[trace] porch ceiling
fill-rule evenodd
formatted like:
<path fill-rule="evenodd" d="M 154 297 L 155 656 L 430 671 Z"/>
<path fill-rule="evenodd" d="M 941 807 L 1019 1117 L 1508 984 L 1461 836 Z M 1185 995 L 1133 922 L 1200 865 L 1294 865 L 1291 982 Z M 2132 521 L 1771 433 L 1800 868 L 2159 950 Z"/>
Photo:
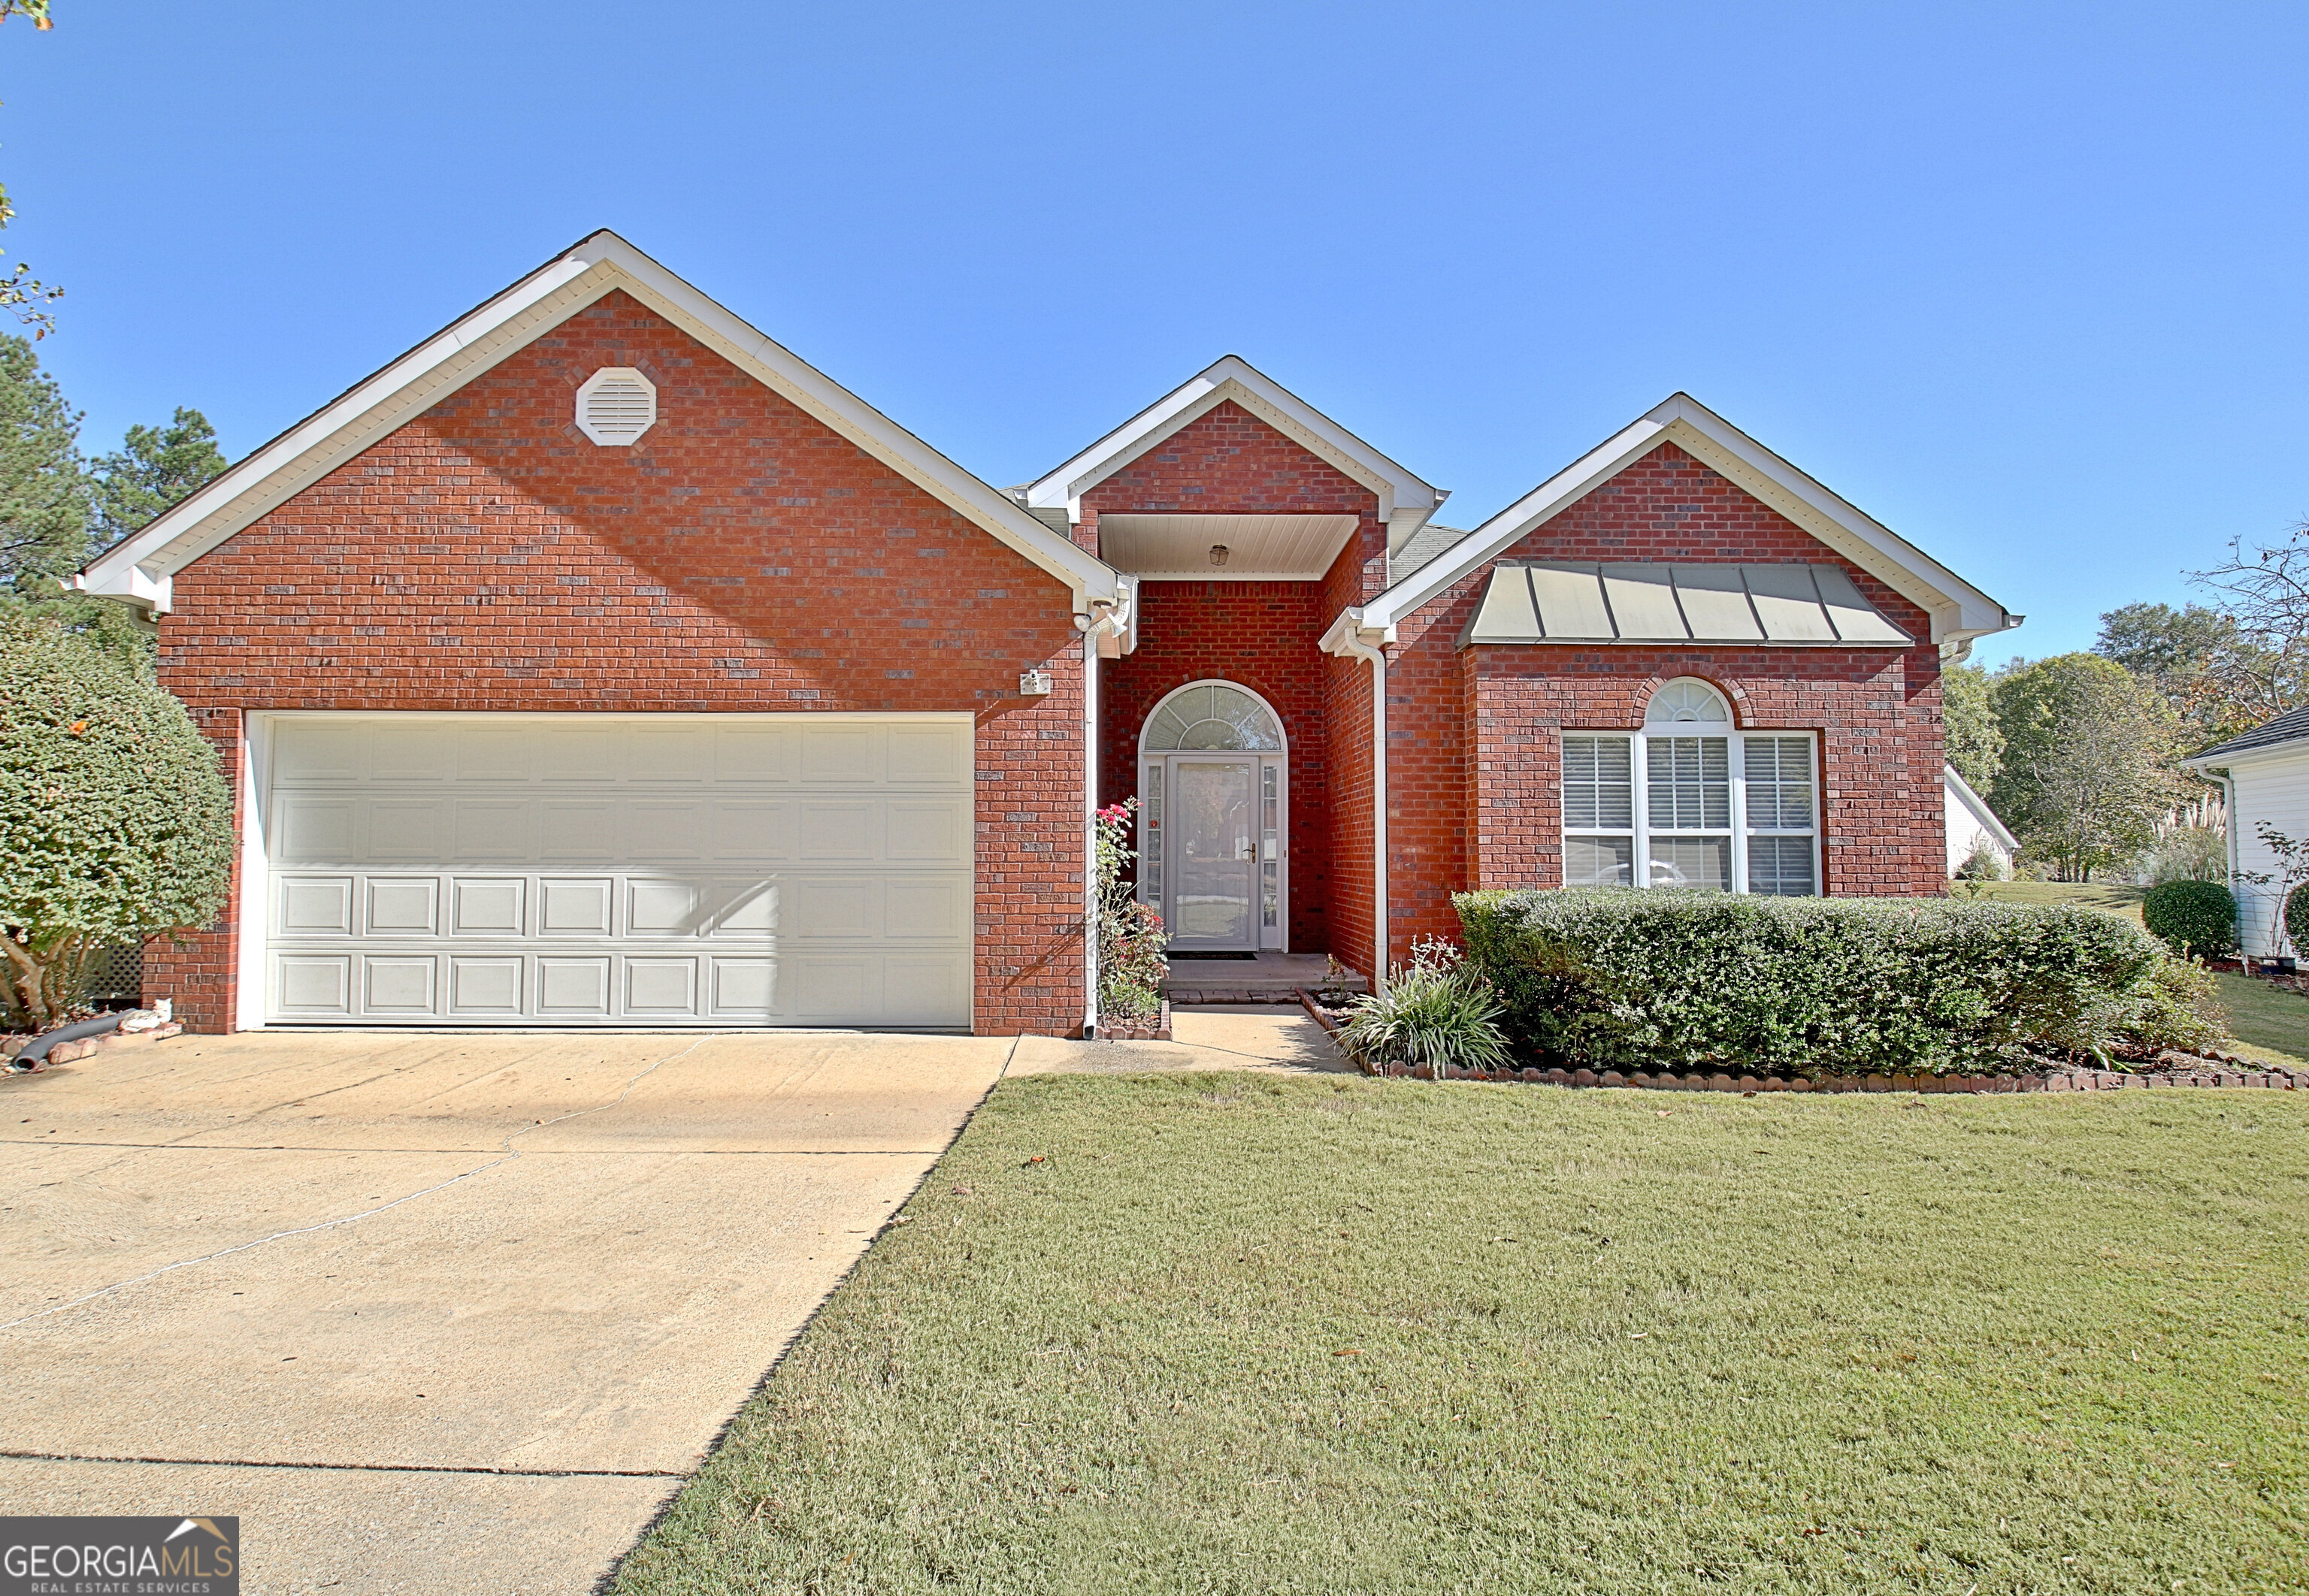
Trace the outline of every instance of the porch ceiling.
<path fill-rule="evenodd" d="M 1168 514 L 1111 513 L 1099 516 L 1100 554 L 1105 563 L 1144 580 L 1320 580 L 1359 525 L 1353 514 Z M 1219 545 L 1228 550 L 1225 565 L 1214 565 L 1210 550 Z"/>

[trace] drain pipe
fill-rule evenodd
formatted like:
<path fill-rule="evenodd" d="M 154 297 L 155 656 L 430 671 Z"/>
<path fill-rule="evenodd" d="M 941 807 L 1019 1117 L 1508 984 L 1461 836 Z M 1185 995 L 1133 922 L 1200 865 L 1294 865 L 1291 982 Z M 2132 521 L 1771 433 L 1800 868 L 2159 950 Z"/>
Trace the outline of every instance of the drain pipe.
<path fill-rule="evenodd" d="M 1352 607 L 1345 610 L 1319 646 L 1337 657 L 1368 660 L 1371 669 L 1373 754 L 1372 763 L 1372 825 L 1374 915 L 1373 971 L 1370 972 L 1373 992 L 1386 992 L 1388 957 L 1388 786 L 1387 660 L 1384 651 L 1387 630 L 1377 630 L 1368 642 L 1362 625 L 1362 609 Z"/>
<path fill-rule="evenodd" d="M 1083 723 L 1085 744 L 1083 795 L 1085 979 L 1083 1036 L 1087 1040 L 1096 1037 L 1099 1014 L 1098 916 L 1100 912 L 1096 879 L 1096 812 L 1098 805 L 1100 681 L 1101 640 L 1108 635 L 1120 636 L 1129 620 L 1128 607 L 1109 600 L 1094 600 L 1088 614 L 1077 614 L 1075 623 L 1083 633 Z"/>

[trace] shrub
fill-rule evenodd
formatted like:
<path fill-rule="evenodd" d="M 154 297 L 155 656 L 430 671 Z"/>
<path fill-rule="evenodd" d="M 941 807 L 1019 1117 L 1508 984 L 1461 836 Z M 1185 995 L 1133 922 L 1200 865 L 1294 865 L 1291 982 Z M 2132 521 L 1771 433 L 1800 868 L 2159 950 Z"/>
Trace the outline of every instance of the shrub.
<path fill-rule="evenodd" d="M 214 752 L 174 697 L 97 643 L 36 615 L 0 613 L 0 1022 L 19 1028 L 39 1029 L 67 1014 L 79 1004 L 90 968 L 105 946 L 208 924 L 224 902 L 234 845 L 231 798 Z"/>
<path fill-rule="evenodd" d="M 2181 956 L 2221 957 L 2236 948 L 2236 902 L 2229 888 L 2217 882 L 2181 880 L 2153 886 L 2143 897 L 2143 920 L 2149 929 Z"/>
<path fill-rule="evenodd" d="M 1954 879 L 1976 882 L 1995 882 L 2009 879 L 2011 871 L 2005 856 L 1985 833 L 1976 839 L 1971 850 L 1956 871 Z"/>
<path fill-rule="evenodd" d="M 1095 817 L 1094 856 L 1097 906 L 1098 1012 L 1102 1018 L 1144 1019 L 1158 1014 L 1162 982 L 1169 972 L 1163 953 L 1169 939 L 1159 913 L 1136 898 L 1130 883 L 1123 877 L 1125 866 L 1137 857 L 1129 845 L 1137 803 L 1136 798 L 1099 810 Z"/>
<path fill-rule="evenodd" d="M 2309 947 L 2309 883 L 2293 888 L 2287 898 L 2285 906 L 2284 921 L 2287 933 L 2297 953 L 2305 947 Z"/>
<path fill-rule="evenodd" d="M 1509 1049 L 1496 1022 L 1505 1005 L 1488 980 L 1463 960 L 1458 949 L 1439 940 L 1416 944 L 1411 964 L 1395 968 L 1384 993 L 1362 995 L 1352 1002 L 1340 1033 L 1345 1046 L 1373 1066 L 1432 1066 L 1438 1073 L 1454 1067 L 1489 1071 L 1509 1063 Z"/>
<path fill-rule="evenodd" d="M 1952 1072 L 2017 1065 L 2030 1048 L 2083 1054 L 2114 1048 L 2161 952 L 2130 921 L 2080 906 L 1910 900 L 1794 899 L 1652 890 L 1570 889 L 1459 894 L 1470 959 L 1501 992 L 1506 1032 L 1519 1046 L 1596 1069 L 1730 1065 L 1812 1074 Z"/>
<path fill-rule="evenodd" d="M 2126 1050 L 2145 1057 L 2167 1048 L 2194 1053 L 2222 1040 L 2228 1035 L 2228 1014 L 2219 1000 L 2218 978 L 2199 961 L 2163 958 L 2155 965 L 2135 997 L 2132 1010 L 2120 1028 L 2118 1040 Z"/>

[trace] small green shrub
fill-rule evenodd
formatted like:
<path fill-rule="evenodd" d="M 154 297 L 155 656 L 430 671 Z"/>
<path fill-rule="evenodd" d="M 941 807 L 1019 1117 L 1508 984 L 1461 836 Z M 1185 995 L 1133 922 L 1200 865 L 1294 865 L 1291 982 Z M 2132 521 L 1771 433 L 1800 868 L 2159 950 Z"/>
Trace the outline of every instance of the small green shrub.
<path fill-rule="evenodd" d="M 1415 945 L 1411 964 L 1396 967 L 1384 993 L 1362 995 L 1352 1002 L 1340 1035 L 1345 1046 L 1374 1067 L 1429 1065 L 1439 1073 L 1453 1067 L 1488 1071 L 1507 1065 L 1511 1055 L 1497 1022 L 1505 1006 L 1488 981 L 1450 944 L 1429 940 Z"/>
<path fill-rule="evenodd" d="M 1976 838 L 1970 851 L 1958 867 L 1954 878 L 1969 882 L 1995 882 L 2010 879 L 2011 869 L 2006 858 L 1991 839 L 1984 834 Z"/>
<path fill-rule="evenodd" d="M 2194 1053 L 2224 1040 L 2228 1034 L 2228 1015 L 2219 998 L 2218 979 L 2199 960 L 2160 959 L 2137 993 L 2132 1010 L 2120 1028 L 2119 1040 L 2126 1051 L 2147 1057 L 2166 1048 Z"/>
<path fill-rule="evenodd" d="M 1469 959 L 1498 988 L 1506 1005 L 1502 1027 L 1517 1046 L 1596 1069 L 1729 1065 L 1811 1074 L 1948 1073 L 2017 1065 L 2031 1050 L 2105 1055 L 2121 1046 L 2143 983 L 2163 957 L 2158 945 L 2126 919 L 2080 906 L 1875 899 L 1796 899 L 1652 890 L 1572 889 L 1460 894 L 1454 902 L 1466 928 Z"/>
<path fill-rule="evenodd" d="M 33 1030 L 51 1023 L 78 1005 L 92 962 L 109 945 L 206 925 L 223 904 L 234 845 L 231 798 L 214 751 L 174 697 L 95 641 L 36 614 L 0 612 L 0 1023 Z"/>
<path fill-rule="evenodd" d="M 2143 920 L 2149 929 L 2181 956 L 2222 957 L 2236 948 L 2236 902 L 2229 888 L 2217 882 L 2177 879 L 2152 887 L 2143 897 Z"/>
<path fill-rule="evenodd" d="M 2285 923 L 2287 933 L 2297 953 L 2309 945 L 2309 883 L 2295 888 L 2288 896 L 2285 908 Z"/>

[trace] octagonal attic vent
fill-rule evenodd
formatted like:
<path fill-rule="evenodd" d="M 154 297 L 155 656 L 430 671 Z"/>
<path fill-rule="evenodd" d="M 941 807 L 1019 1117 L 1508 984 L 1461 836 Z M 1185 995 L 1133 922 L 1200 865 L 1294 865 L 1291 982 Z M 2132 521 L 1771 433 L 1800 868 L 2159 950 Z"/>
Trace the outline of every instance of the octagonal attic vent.
<path fill-rule="evenodd" d="M 577 390 L 575 424 L 598 446 L 631 445 L 653 425 L 657 418 L 655 386 L 637 369 L 627 367 L 607 367 L 597 370 Z"/>

